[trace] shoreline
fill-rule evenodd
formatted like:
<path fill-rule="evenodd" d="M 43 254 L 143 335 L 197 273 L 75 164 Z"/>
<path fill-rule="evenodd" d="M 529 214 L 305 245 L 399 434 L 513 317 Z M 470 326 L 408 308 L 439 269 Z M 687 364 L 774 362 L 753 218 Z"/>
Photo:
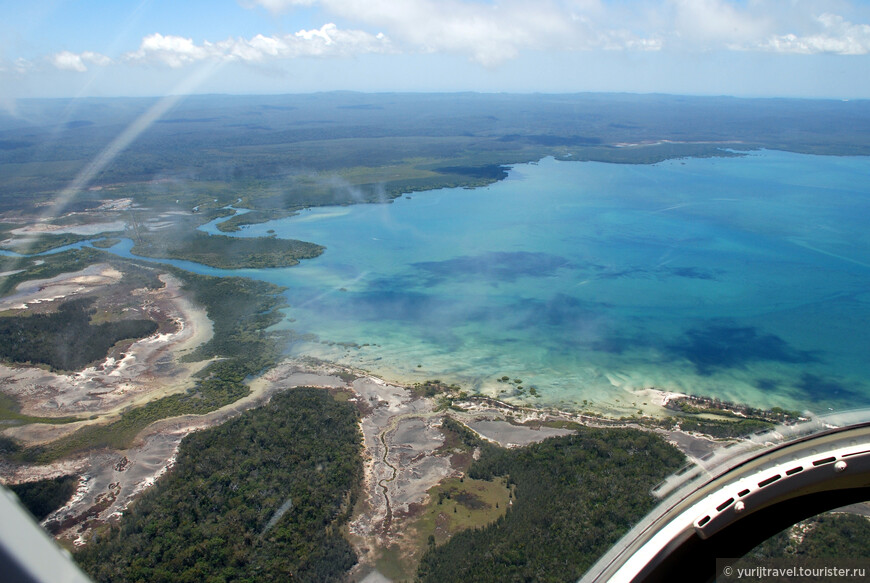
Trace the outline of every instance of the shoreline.
<path fill-rule="evenodd" d="M 287 359 L 247 383 L 251 393 L 237 401 L 204 415 L 187 415 L 160 420 L 146 427 L 127 450 L 98 450 L 43 466 L 2 467 L 3 481 L 16 483 L 73 473 L 80 476 L 75 497 L 41 523 L 66 547 L 83 546 L 98 529 L 118 522 L 132 503 L 174 467 L 181 442 L 191 432 L 213 427 L 254 408 L 265 406 L 276 393 L 304 386 L 327 390 L 338 399 L 353 403 L 360 412 L 359 426 L 363 441 L 363 472 L 361 491 L 346 532 L 359 560 L 350 575 L 359 579 L 410 568 L 420 556 L 419 523 L 442 483 L 463 478 L 473 455 L 458 455 L 449 442 L 449 431 L 441 428 L 447 419 L 458 422 L 484 440 L 507 448 L 522 447 L 552 437 L 570 435 L 583 428 L 631 428 L 658 433 L 686 456 L 688 464 L 704 469 L 706 461 L 727 444 L 742 443 L 752 446 L 749 440 L 720 440 L 658 423 L 653 419 L 614 419 L 573 411 L 523 407 L 486 396 L 459 395 L 459 390 L 438 386 L 434 395 L 426 395 L 426 385 L 402 386 L 374 376 L 365 371 L 309 357 Z M 662 391 L 662 399 L 671 402 L 692 398 Z M 687 476 L 674 475 L 665 480 L 670 484 Z"/>
<path fill-rule="evenodd" d="M 164 418 L 142 429 L 127 450 L 95 449 L 42 466 L 4 463 L 0 472 L 4 483 L 21 483 L 71 474 L 79 475 L 79 484 L 73 499 L 42 522 L 55 537 L 71 546 L 82 546 L 96 529 L 119 520 L 132 502 L 173 468 L 181 441 L 191 432 L 212 427 L 253 408 L 266 405 L 275 393 L 305 385 L 344 394 L 359 409 L 364 448 L 362 494 L 347 531 L 360 559 L 359 570 L 376 572 L 387 548 L 401 548 L 409 557 L 420 551 L 409 531 L 429 501 L 429 492 L 447 479 L 462 477 L 470 461 L 446 449 L 447 434 L 440 428 L 446 419 L 457 421 L 483 439 L 507 448 L 522 447 L 550 437 L 568 435 L 583 427 L 632 427 L 661 434 L 693 462 L 708 455 L 723 442 L 672 425 L 675 416 L 707 415 L 713 406 L 717 415 L 740 417 L 749 408 L 707 401 L 680 393 L 649 388 L 627 393 L 646 400 L 655 414 L 628 417 L 532 403 L 513 403 L 495 396 L 465 393 L 461 387 L 430 380 L 396 382 L 361 369 L 311 357 L 288 358 L 246 383 L 250 392 L 239 400 L 206 414 Z M 180 279 L 166 273 L 158 275 L 165 286 L 157 290 L 137 290 L 147 311 L 159 310 L 161 321 L 172 321 L 171 329 L 134 342 L 120 355 L 110 355 L 102 364 L 65 376 L 30 367 L 0 368 L 44 383 L 41 390 L 12 389 L 9 394 L 26 396 L 21 411 L 56 417 L 84 411 L 94 418 L 66 425 L 29 424 L 5 429 L 4 433 L 31 446 L 56 440 L 87 424 L 106 422 L 129 407 L 187 389 L 195 373 L 210 362 L 178 363 L 178 359 L 214 337 L 214 326 L 203 307 L 196 304 L 182 291 Z M 102 263 L 78 272 L 31 283 L 28 291 L 63 297 L 116 284 L 122 274 Z M 81 402 L 81 383 L 98 381 L 104 392 L 88 391 L 88 398 Z M 27 292 L 18 291 L 12 297 L 16 301 Z M 74 381 L 64 388 L 58 379 Z"/>

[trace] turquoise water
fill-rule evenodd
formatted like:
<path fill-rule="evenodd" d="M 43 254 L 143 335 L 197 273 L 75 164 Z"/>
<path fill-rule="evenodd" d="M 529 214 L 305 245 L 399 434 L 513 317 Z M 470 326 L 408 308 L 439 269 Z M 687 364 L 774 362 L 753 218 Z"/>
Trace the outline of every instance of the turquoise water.
<path fill-rule="evenodd" d="M 291 354 L 306 354 L 361 367 L 401 382 L 439 377 L 491 395 L 513 388 L 495 380 L 505 374 L 537 389 L 539 399 L 514 394 L 516 400 L 581 407 L 584 399 L 605 410 L 626 409 L 639 400 L 626 390 L 654 387 L 751 403 L 823 410 L 870 404 L 870 234 L 870 159 L 810 156 L 766 151 L 735 158 L 677 160 L 648 166 L 553 161 L 515 166 L 506 180 L 480 190 L 450 189 L 414 194 L 389 204 L 312 209 L 291 218 L 245 228 L 239 236 L 276 235 L 316 242 L 328 248 L 322 256 L 290 269 L 249 271 L 244 273 L 289 287 L 286 327 L 310 336 L 291 345 Z"/>

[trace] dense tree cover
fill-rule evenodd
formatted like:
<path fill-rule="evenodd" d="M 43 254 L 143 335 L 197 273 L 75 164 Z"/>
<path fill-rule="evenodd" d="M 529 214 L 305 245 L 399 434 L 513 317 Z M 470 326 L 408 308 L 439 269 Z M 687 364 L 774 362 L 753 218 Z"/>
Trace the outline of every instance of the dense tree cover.
<path fill-rule="evenodd" d="M 313 95 L 255 96 L 199 96 L 178 105 L 169 116 L 152 125 L 95 178 L 98 184 L 113 185 L 113 195 L 126 196 L 129 183 L 149 184 L 146 190 L 173 202 L 181 197 L 195 204 L 217 198 L 222 205 L 243 197 L 248 208 L 271 209 L 377 200 L 413 190 L 451 186 L 472 186 L 496 178 L 483 169 L 498 165 L 532 161 L 551 155 L 565 159 L 647 164 L 674 157 L 721 155 L 728 146 L 757 147 L 824 154 L 868 154 L 870 107 L 860 100 L 850 102 L 649 95 L 585 94 L 580 95 L 380 94 L 333 93 Z M 70 102 L 22 100 L 17 106 L 28 113 L 13 121 L 0 113 L 0 189 L 0 210 L 30 208 L 49 201 L 127 126 L 153 104 L 153 99 L 77 99 L 74 108 L 79 119 L 65 123 Z M 331 184 L 318 174 L 357 167 L 376 168 L 392 167 L 392 175 Z M 66 210 L 93 208 L 107 195 L 106 191 L 83 190 Z M 168 176 L 185 177 L 184 188 L 169 189 L 148 182 Z M 185 192 L 201 193 L 200 185 L 210 181 L 224 185 L 195 202 Z M 623 143 L 650 144 L 642 147 L 613 147 Z M 468 173 L 455 170 L 474 167 L 481 169 Z"/>
<path fill-rule="evenodd" d="M 0 456 L 12 454 L 17 453 L 20 449 L 20 445 L 14 440 L 4 435 L 0 434 Z"/>
<path fill-rule="evenodd" d="M 248 238 L 237 238 L 220 235 L 211 235 L 198 231 L 186 231 L 182 228 L 171 231 L 159 231 L 143 234 L 136 239 L 136 244 L 130 251 L 135 254 L 149 257 L 179 259 L 193 261 L 201 264 L 223 269 L 288 267 L 298 264 L 301 259 L 313 258 L 321 254 L 324 248 L 319 245 L 301 241 L 266 237 Z"/>
<path fill-rule="evenodd" d="M 214 336 L 187 359 L 193 361 L 214 357 L 235 358 L 239 365 L 247 369 L 247 374 L 254 374 L 271 365 L 280 357 L 283 337 L 280 333 L 264 331 L 284 318 L 279 310 L 287 305 L 282 294 L 285 288 L 262 281 L 238 277 L 215 277 L 196 274 L 176 269 L 170 271 L 184 281 L 183 289 L 192 293 L 196 302 L 205 307 L 214 327 Z"/>
<path fill-rule="evenodd" d="M 864 516 L 842 513 L 828 513 L 819 515 L 781 532 L 760 544 L 746 555 L 746 559 L 761 558 L 800 558 L 809 559 L 832 558 L 848 558 L 863 559 L 870 556 L 870 519 Z M 793 533 L 801 536 L 789 536 Z"/>
<path fill-rule="evenodd" d="M 101 260 L 113 257 L 99 250 L 88 248 L 81 248 L 35 258 L 21 257 L 8 257 L 0 256 L 0 271 L 16 271 L 0 279 L 0 296 L 9 294 L 19 283 L 29 280 L 50 278 L 65 273 L 75 272 Z"/>
<path fill-rule="evenodd" d="M 76 489 L 78 478 L 74 476 L 62 476 L 54 478 L 12 485 L 8 486 L 18 497 L 21 502 L 39 522 L 69 501 Z"/>
<path fill-rule="evenodd" d="M 80 235 L 69 233 L 56 234 L 48 233 L 42 233 L 37 236 L 19 237 L 13 238 L 4 248 L 18 253 L 33 254 L 39 253 L 64 246 L 73 244 L 85 240 L 89 239 L 93 236 L 87 235 Z"/>
<path fill-rule="evenodd" d="M 719 438 L 740 437 L 773 428 L 777 423 L 794 423 L 801 417 L 801 412 L 775 407 L 766 410 L 750 407 L 746 405 L 724 402 L 715 398 L 693 396 L 670 399 L 665 408 L 679 412 L 679 416 L 665 419 L 661 423 L 667 427 L 678 423 L 682 430 L 701 433 Z"/>
<path fill-rule="evenodd" d="M 91 243 L 94 247 L 102 249 L 108 249 L 121 242 L 121 240 L 116 238 L 110 237 L 102 239 L 92 240 Z"/>
<path fill-rule="evenodd" d="M 507 476 L 509 483 L 515 485 L 515 498 L 509 512 L 489 527 L 457 533 L 447 544 L 430 549 L 421 561 L 417 577 L 423 582 L 480 581 L 574 581 L 631 526 L 654 506 L 655 502 L 649 492 L 654 485 L 681 465 L 684 456 L 657 435 L 633 429 L 583 429 L 576 435 L 549 439 L 520 449 L 483 448 L 481 457 L 471 465 L 468 475 L 476 480 Z"/>
<path fill-rule="evenodd" d="M 449 417 L 445 417 L 442 423 L 442 427 L 446 430 L 454 433 L 462 444 L 467 447 L 479 447 L 482 449 L 492 449 L 491 455 L 494 453 L 496 446 L 482 440 L 476 433 L 472 431 L 466 426 Z"/>
<path fill-rule="evenodd" d="M 153 320 L 125 320 L 105 322 L 95 325 L 90 322 L 95 298 L 78 298 L 62 303 L 56 312 L 0 317 L 0 337 L 4 338 L 0 346 L 0 358 L 19 363 L 48 364 L 53 370 L 79 370 L 91 363 L 104 359 L 113 345 L 120 340 L 142 338 L 155 332 L 159 326 Z"/>
<path fill-rule="evenodd" d="M 182 443 L 175 468 L 135 503 L 119 524 L 95 538 L 74 558 L 97 581 L 189 582 L 226 581 L 339 581 L 356 561 L 354 552 L 339 530 L 349 517 L 362 473 L 357 413 L 352 405 L 335 401 L 325 390 L 301 388 L 276 395 L 268 406 L 248 412 L 220 426 L 189 435 Z"/>
<path fill-rule="evenodd" d="M 217 229 L 223 232 L 237 232 L 244 226 L 255 224 L 263 223 L 268 221 L 282 219 L 294 215 L 296 211 L 287 209 L 273 209 L 269 210 L 251 210 L 250 212 L 237 214 L 224 221 L 221 222 L 216 225 Z"/>

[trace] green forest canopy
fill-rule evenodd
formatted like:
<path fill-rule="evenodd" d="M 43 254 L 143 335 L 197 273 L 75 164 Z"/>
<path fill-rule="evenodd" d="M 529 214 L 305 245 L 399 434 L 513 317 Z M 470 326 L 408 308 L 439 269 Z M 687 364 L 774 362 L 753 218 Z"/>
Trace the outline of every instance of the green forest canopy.
<path fill-rule="evenodd" d="M 357 558 L 340 531 L 352 511 L 362 473 L 357 410 L 350 404 L 337 402 L 326 390 L 301 388 L 277 394 L 269 405 L 249 412 L 220 426 L 188 435 L 182 443 L 175 468 L 134 504 L 119 524 L 99 535 L 74 557 L 97 582 L 134 581 L 154 582 L 261 581 L 341 581 Z"/>
<path fill-rule="evenodd" d="M 683 463 L 684 457 L 658 435 L 640 430 L 580 428 L 578 434 L 550 439 L 519 449 L 505 449 L 484 445 L 480 459 L 470 466 L 470 478 L 489 480 L 506 475 L 509 483 L 515 485 L 515 497 L 511 509 L 506 515 L 487 527 L 460 532 L 443 545 L 431 548 L 423 557 L 417 574 L 422 582 L 575 581 L 638 520 L 653 508 L 655 500 L 650 493 L 651 488 Z"/>
<path fill-rule="evenodd" d="M 123 320 L 94 324 L 90 322 L 95 298 L 76 298 L 62 303 L 56 312 L 0 317 L 0 358 L 13 362 L 49 365 L 54 370 L 79 370 L 94 362 L 104 359 L 114 344 L 120 340 L 143 338 L 157 331 L 158 324 L 151 320 Z"/>

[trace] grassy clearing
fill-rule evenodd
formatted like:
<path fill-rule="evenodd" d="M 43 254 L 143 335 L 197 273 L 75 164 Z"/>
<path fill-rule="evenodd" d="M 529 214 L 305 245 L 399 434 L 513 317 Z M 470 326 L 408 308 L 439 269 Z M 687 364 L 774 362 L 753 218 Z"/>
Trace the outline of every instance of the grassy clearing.
<path fill-rule="evenodd" d="M 425 546 L 429 536 L 433 534 L 435 544 L 443 544 L 454 534 L 464 530 L 486 526 L 505 514 L 511 502 L 511 490 L 503 477 L 493 481 L 479 480 L 468 478 L 455 478 L 447 480 L 429 490 L 430 501 L 416 525 L 422 542 Z"/>
<path fill-rule="evenodd" d="M 337 390 L 335 391 L 330 391 L 331 394 L 334 400 L 338 402 L 347 402 L 355 395 L 349 391 L 345 390 Z"/>
<path fill-rule="evenodd" d="M 448 479 L 429 490 L 429 503 L 424 507 L 421 515 L 407 526 L 411 538 L 410 545 L 394 545 L 383 550 L 376 566 L 381 573 L 394 581 L 412 580 L 421 556 L 430 547 L 443 544 L 455 534 L 464 530 L 481 528 L 493 523 L 505 514 L 512 503 L 513 489 L 508 486 L 504 478 L 498 478 L 492 481 L 478 480 L 465 477 Z M 406 547 L 411 545 L 413 552 Z"/>
<path fill-rule="evenodd" d="M 390 580 L 397 583 L 413 580 L 414 569 L 416 561 L 419 557 L 413 557 L 407 553 L 405 549 L 398 545 L 392 545 L 381 550 L 380 555 L 375 566 L 379 572 Z"/>
<path fill-rule="evenodd" d="M 70 423 L 82 420 L 75 417 L 59 417 L 57 418 L 32 416 L 21 414 L 19 404 L 13 397 L 0 392 L 0 425 L 21 425 L 33 423 L 60 424 Z"/>

